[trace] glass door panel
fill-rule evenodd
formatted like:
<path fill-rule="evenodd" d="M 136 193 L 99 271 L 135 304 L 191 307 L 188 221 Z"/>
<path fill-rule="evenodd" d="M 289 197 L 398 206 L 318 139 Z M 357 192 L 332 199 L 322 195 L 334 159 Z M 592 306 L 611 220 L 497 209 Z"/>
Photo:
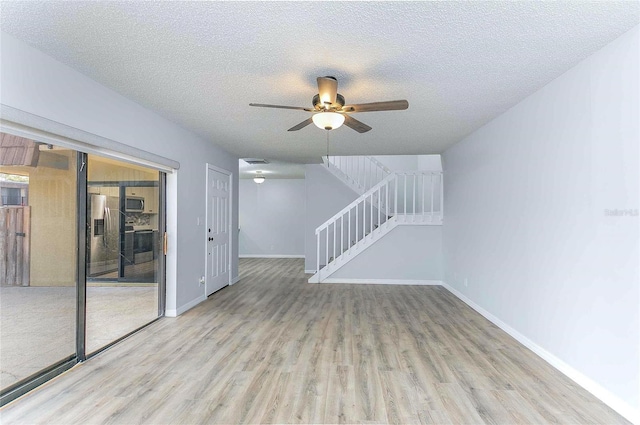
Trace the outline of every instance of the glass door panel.
<path fill-rule="evenodd" d="M 86 353 L 90 354 L 123 337 L 157 318 L 158 314 L 160 268 L 159 264 L 160 216 L 159 189 L 160 173 L 153 169 L 88 154 L 87 183 L 87 284 L 86 309 Z"/>
<path fill-rule="evenodd" d="M 76 350 L 77 227 L 77 152 L 71 150 L 0 132 L 0 195 L 0 365 L 0 389 L 3 393 L 17 386 L 27 378 L 74 356 Z"/>

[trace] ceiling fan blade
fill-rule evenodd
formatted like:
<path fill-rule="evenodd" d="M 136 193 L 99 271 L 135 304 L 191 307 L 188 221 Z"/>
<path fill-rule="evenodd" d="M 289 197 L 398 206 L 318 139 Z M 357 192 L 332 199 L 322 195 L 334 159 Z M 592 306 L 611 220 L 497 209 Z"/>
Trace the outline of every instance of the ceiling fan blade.
<path fill-rule="evenodd" d="M 403 110 L 407 109 L 409 105 L 407 100 L 396 100 L 394 101 L 388 101 L 368 103 L 348 105 L 345 105 L 342 109 L 342 111 L 347 112 L 363 112 L 380 111 L 399 110 Z"/>
<path fill-rule="evenodd" d="M 301 110 L 305 111 L 310 112 L 314 111 L 314 109 L 301 107 L 287 106 L 280 105 L 262 104 L 254 103 L 250 103 L 249 106 L 260 107 L 273 108 L 284 109 Z"/>
<path fill-rule="evenodd" d="M 308 118 L 308 119 L 304 121 L 289 129 L 288 131 L 296 131 L 301 129 L 307 126 L 313 122 L 312 119 L 313 118 Z"/>
<path fill-rule="evenodd" d="M 336 104 L 337 100 L 337 96 L 338 84 L 337 80 L 333 77 L 328 76 L 326 77 L 317 77 L 318 92 L 320 99 L 322 105 L 328 103 L 331 105 Z"/>
<path fill-rule="evenodd" d="M 346 114 L 344 114 L 345 118 L 344 125 L 348 126 L 349 127 L 360 133 L 364 133 L 372 129 L 373 128 L 357 120 Z"/>

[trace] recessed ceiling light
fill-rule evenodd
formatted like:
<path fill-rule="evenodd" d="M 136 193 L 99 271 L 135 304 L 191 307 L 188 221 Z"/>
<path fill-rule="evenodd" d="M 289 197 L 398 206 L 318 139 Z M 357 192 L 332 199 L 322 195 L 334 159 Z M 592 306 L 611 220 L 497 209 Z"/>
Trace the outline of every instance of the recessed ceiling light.
<path fill-rule="evenodd" d="M 262 171 L 256 171 L 256 174 L 253 180 L 254 180 L 254 182 L 258 184 L 262 184 L 265 180 L 265 178 L 262 174 Z"/>

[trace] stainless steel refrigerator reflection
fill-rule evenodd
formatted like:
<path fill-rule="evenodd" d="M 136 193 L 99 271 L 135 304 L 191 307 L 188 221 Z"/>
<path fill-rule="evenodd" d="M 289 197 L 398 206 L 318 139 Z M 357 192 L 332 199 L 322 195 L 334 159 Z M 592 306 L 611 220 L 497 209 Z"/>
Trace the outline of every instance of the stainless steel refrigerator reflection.
<path fill-rule="evenodd" d="M 120 225 L 119 208 L 119 198 L 101 195 L 91 194 L 89 202 L 89 238 L 90 242 L 89 247 L 89 263 L 88 276 L 93 277 L 97 277 L 112 272 L 117 272 L 119 267 L 118 263 L 120 251 L 119 230 Z"/>

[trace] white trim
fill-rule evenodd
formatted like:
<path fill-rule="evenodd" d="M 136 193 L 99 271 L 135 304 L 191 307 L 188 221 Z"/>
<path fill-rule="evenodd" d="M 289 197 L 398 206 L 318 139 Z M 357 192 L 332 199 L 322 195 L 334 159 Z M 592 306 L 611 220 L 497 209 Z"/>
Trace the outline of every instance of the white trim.
<path fill-rule="evenodd" d="M 328 279 L 323 279 L 322 283 L 334 283 L 357 284 L 372 284 L 395 285 L 442 285 L 443 282 L 439 280 L 421 280 L 377 279 L 365 279 L 343 278 L 326 278 Z"/>
<path fill-rule="evenodd" d="M 201 295 L 201 296 L 183 305 L 175 310 L 171 309 L 165 310 L 165 317 L 176 317 L 180 315 L 194 307 L 207 299 L 206 295 Z"/>
<path fill-rule="evenodd" d="M 238 256 L 240 257 L 238 258 L 305 258 L 305 255 L 300 255 L 278 254 L 271 255 L 259 254 L 243 254 Z"/>
<path fill-rule="evenodd" d="M 562 373 L 599 399 L 628 420 L 633 423 L 640 424 L 640 410 L 636 409 L 582 373 L 563 361 L 516 330 L 477 304 L 469 298 L 460 292 L 444 282 L 442 282 L 442 286 L 470 307 L 490 321 L 519 342 L 528 348 L 556 369 Z"/>
<path fill-rule="evenodd" d="M 232 172 L 228 170 L 222 168 L 209 163 L 207 163 L 206 166 L 207 169 L 211 169 L 218 172 L 231 176 L 232 174 Z"/>
<path fill-rule="evenodd" d="M 307 274 L 315 274 L 316 272 L 315 268 L 314 270 L 304 270 L 304 273 Z"/>
<path fill-rule="evenodd" d="M 234 284 L 232 275 L 233 253 L 233 174 L 232 172 L 209 163 L 206 163 L 206 171 L 205 176 L 206 180 L 205 185 L 205 225 L 204 238 L 205 248 L 204 252 L 205 256 L 205 275 L 204 296 L 207 297 L 208 263 L 207 259 L 208 249 L 207 239 L 208 235 L 206 230 L 209 226 L 208 219 L 209 221 L 209 201 L 208 203 L 209 197 L 208 193 L 209 189 L 209 171 L 212 170 L 227 175 L 229 180 L 229 228 L 228 232 L 229 236 L 229 259 L 228 268 L 229 276 L 228 285 Z"/>
<path fill-rule="evenodd" d="M 402 214 L 398 214 L 394 217 L 398 218 L 397 225 L 402 226 L 442 226 L 443 224 L 441 217 L 434 217 L 434 221 L 423 221 L 415 222 L 407 221 L 412 219 L 406 217 L 411 217 L 411 215 L 406 216 Z"/>
<path fill-rule="evenodd" d="M 236 283 L 239 281 L 240 281 L 240 276 L 237 276 L 233 278 L 230 284 L 231 285 L 235 284 Z"/>
<path fill-rule="evenodd" d="M 24 111 L 2 104 L 0 108 L 0 129 L 5 132 L 30 139 L 100 156 L 114 159 L 155 169 L 169 174 L 180 168 L 179 162 L 91 133 Z"/>

